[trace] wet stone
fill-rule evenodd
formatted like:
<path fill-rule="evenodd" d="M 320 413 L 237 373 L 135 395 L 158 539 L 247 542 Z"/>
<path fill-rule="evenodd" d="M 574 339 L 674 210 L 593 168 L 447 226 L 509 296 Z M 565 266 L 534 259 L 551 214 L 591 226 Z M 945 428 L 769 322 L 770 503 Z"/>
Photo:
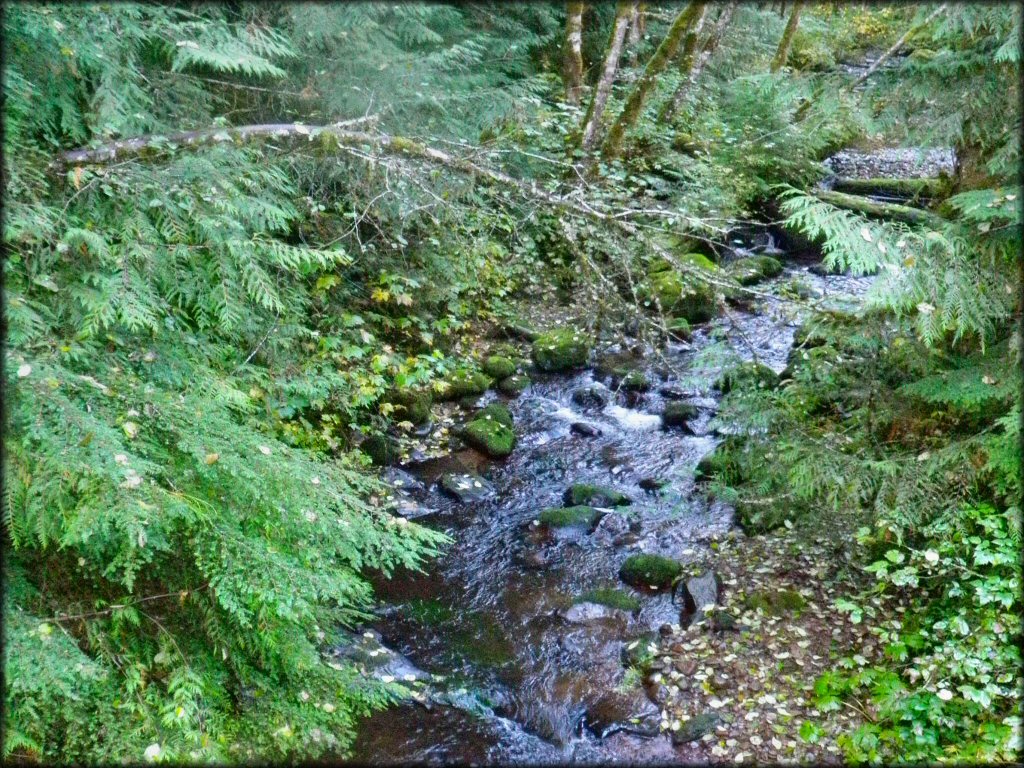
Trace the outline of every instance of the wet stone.
<path fill-rule="evenodd" d="M 645 477 L 639 481 L 639 486 L 644 490 L 650 493 L 653 493 L 658 491 L 669 484 L 668 480 L 662 478 L 652 477 Z"/>
<path fill-rule="evenodd" d="M 382 474 L 384 481 L 393 488 L 408 491 L 424 491 L 425 487 L 422 482 L 409 473 L 396 467 L 386 467 Z"/>
<path fill-rule="evenodd" d="M 679 585 L 679 590 L 683 605 L 683 613 L 688 617 L 694 617 L 698 612 L 706 613 L 709 606 L 713 608 L 718 603 L 720 591 L 720 579 L 714 571 L 708 571 L 700 576 L 689 579 Z"/>
<path fill-rule="evenodd" d="M 697 740 L 709 733 L 713 733 L 715 729 L 722 721 L 721 717 L 716 713 L 708 712 L 696 716 L 687 721 L 677 730 L 671 731 L 671 738 L 674 745 L 679 745 Z"/>
<path fill-rule="evenodd" d="M 482 500 L 492 494 L 495 489 L 491 483 L 478 475 L 467 473 L 447 473 L 439 480 L 439 486 L 443 492 L 463 503 Z"/>
<path fill-rule="evenodd" d="M 583 437 L 597 437 L 602 435 L 602 431 L 600 428 L 584 422 L 574 422 L 570 427 L 570 431 L 573 433 Z"/>
<path fill-rule="evenodd" d="M 581 602 L 572 606 L 562 614 L 565 621 L 574 624 L 587 624 L 592 622 L 610 620 L 627 621 L 629 616 L 627 611 L 593 602 Z"/>
<path fill-rule="evenodd" d="M 610 402 L 611 394 L 609 390 L 602 385 L 596 383 L 575 389 L 571 396 L 573 402 L 585 409 L 602 409 Z"/>

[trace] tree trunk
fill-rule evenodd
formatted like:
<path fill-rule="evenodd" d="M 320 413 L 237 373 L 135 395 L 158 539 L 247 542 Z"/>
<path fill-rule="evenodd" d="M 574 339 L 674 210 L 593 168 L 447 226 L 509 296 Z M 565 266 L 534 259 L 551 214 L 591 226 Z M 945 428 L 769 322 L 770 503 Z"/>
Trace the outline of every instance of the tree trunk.
<path fill-rule="evenodd" d="M 583 1 L 571 1 L 566 4 L 567 16 L 563 49 L 563 79 L 565 91 L 565 100 L 571 104 L 579 104 L 581 94 L 583 75 L 582 42 L 582 16 L 584 9 Z"/>
<path fill-rule="evenodd" d="M 627 60 L 630 66 L 634 66 L 637 62 L 639 45 L 643 37 L 645 25 L 645 2 L 638 2 L 634 7 L 632 14 L 629 21 L 627 43 L 626 47 L 628 52 Z"/>
<path fill-rule="evenodd" d="M 616 7 L 616 12 L 600 78 L 592 96 L 583 124 L 582 147 L 587 154 L 597 145 L 599 137 L 599 127 L 617 71 L 627 28 L 636 28 L 630 26 L 630 17 L 637 17 L 638 5 L 634 0 L 620 0 Z"/>
<path fill-rule="evenodd" d="M 688 78 L 682 82 L 673 96 L 671 104 L 665 116 L 665 120 L 670 120 L 678 111 L 687 95 L 696 84 L 703 69 L 711 58 L 723 38 L 725 30 L 731 22 L 739 2 L 735 0 L 722 9 L 713 29 L 709 34 L 694 63 Z"/>
<path fill-rule="evenodd" d="M 645 71 L 632 90 L 623 109 L 610 131 L 602 148 L 602 155 L 605 160 L 611 160 L 620 154 L 626 131 L 635 125 L 641 114 L 647 98 L 657 81 L 659 75 L 664 71 L 682 43 L 684 37 L 694 22 L 703 6 L 702 2 L 692 0 L 683 11 L 678 14 L 665 37 L 645 67 Z"/>
<path fill-rule="evenodd" d="M 770 72 L 774 73 L 781 69 L 786 63 L 792 44 L 793 38 L 799 23 L 799 18 L 803 3 L 802 0 L 798 0 L 794 3 L 793 8 L 779 44 L 777 51 L 770 65 Z"/>
<path fill-rule="evenodd" d="M 687 33 L 679 63 L 679 70 L 683 79 L 672 98 L 665 104 L 659 116 L 659 120 L 666 122 L 672 119 L 682 101 L 681 94 L 686 92 L 695 67 L 706 43 L 700 39 L 700 34 L 703 28 L 707 13 L 707 4 L 702 2 L 700 11 L 691 28 Z"/>

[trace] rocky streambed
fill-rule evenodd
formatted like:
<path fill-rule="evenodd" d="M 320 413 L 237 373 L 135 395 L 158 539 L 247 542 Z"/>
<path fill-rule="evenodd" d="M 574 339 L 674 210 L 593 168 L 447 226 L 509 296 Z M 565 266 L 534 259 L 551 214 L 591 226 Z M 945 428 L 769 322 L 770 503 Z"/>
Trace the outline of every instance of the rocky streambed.
<path fill-rule="evenodd" d="M 735 537 L 731 508 L 703 497 L 694 470 L 728 430 L 714 421 L 720 391 L 713 386 L 725 351 L 782 371 L 801 315 L 790 295 L 818 296 L 826 304 L 846 305 L 866 289 L 869 279 L 817 274 L 782 254 L 783 271 L 758 284 L 758 291 L 779 297 L 735 304 L 726 315 L 694 327 L 688 341 L 671 342 L 663 362 L 610 344 L 598 348 L 585 367 L 566 374 L 529 369 L 530 384 L 523 392 L 469 394 L 446 412 L 462 423 L 510 419 L 515 439 L 508 458 L 494 459 L 471 447 L 387 469 L 401 513 L 449 534 L 454 543 L 426 574 L 402 573 L 375 584 L 383 603 L 376 619 L 334 650 L 335 655 L 357 660 L 369 674 L 408 686 L 408 701 L 363 721 L 353 760 L 363 763 L 458 762 L 674 761 L 700 759 L 687 749 L 726 723 L 714 710 L 685 712 L 707 686 L 698 648 L 686 637 L 705 628 L 734 632 L 736 643 L 750 627 L 722 627 L 703 608 L 730 590 L 713 564 L 713 553 Z M 775 249 L 771 237 L 740 238 L 729 259 Z M 673 655 L 653 665 L 638 663 L 663 653 Z M 667 586 L 681 573 L 681 588 L 674 592 Z M 504 408 L 480 409 L 498 401 Z"/>

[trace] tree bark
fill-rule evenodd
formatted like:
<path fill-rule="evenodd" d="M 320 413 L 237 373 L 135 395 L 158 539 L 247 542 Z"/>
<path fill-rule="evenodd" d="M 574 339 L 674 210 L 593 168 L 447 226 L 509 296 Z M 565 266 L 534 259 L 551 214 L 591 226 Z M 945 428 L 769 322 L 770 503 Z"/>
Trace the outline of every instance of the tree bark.
<path fill-rule="evenodd" d="M 626 131 L 635 125 L 641 114 L 647 98 L 657 81 L 658 76 L 664 71 L 682 43 L 684 37 L 694 22 L 704 3 L 691 0 L 687 7 L 677 15 L 665 37 L 647 64 L 644 72 L 632 90 L 618 118 L 613 125 L 602 147 L 602 155 L 605 160 L 611 160 L 620 154 Z"/>
<path fill-rule="evenodd" d="M 636 64 L 638 57 L 638 50 L 641 39 L 642 40 L 645 28 L 645 9 L 646 3 L 642 2 L 638 2 L 634 7 L 632 14 L 629 21 L 627 43 L 626 47 L 628 52 L 627 60 L 631 66 Z"/>
<path fill-rule="evenodd" d="M 671 119 L 678 111 L 687 95 L 696 84 L 703 69 L 714 54 L 724 35 L 725 30 L 731 22 L 739 2 L 735 0 L 722 9 L 713 29 L 709 34 L 695 61 L 688 78 L 682 82 L 673 97 L 665 119 Z"/>
<path fill-rule="evenodd" d="M 850 86 L 851 90 L 867 80 L 881 65 L 895 54 L 911 35 L 929 23 L 945 11 L 947 6 L 943 3 L 918 24 L 911 27 L 856 80 Z"/>
<path fill-rule="evenodd" d="M 600 78 L 595 89 L 583 123 L 582 147 L 585 152 L 590 153 L 598 143 L 600 124 L 617 71 L 627 29 L 630 25 L 630 18 L 637 15 L 638 4 L 631 0 L 621 0 L 618 4 Z"/>
<path fill-rule="evenodd" d="M 571 0 L 566 3 L 567 15 L 565 34 L 563 44 L 563 79 L 565 91 L 565 100 L 571 104 L 579 104 L 581 95 L 583 75 L 582 42 L 582 16 L 584 9 L 584 2 Z"/>
<path fill-rule="evenodd" d="M 770 72 L 774 73 L 781 69 L 786 63 L 792 44 L 793 38 L 799 23 L 799 19 L 803 4 L 802 0 L 798 0 L 794 4 L 788 21 L 785 28 L 777 50 L 770 66 Z"/>
<path fill-rule="evenodd" d="M 683 97 L 687 91 L 696 66 L 699 59 L 703 54 L 703 50 L 708 41 L 701 41 L 700 36 L 706 18 L 707 4 L 702 2 L 702 7 L 689 32 L 687 33 L 679 63 L 679 70 L 683 79 L 673 96 L 664 106 L 659 116 L 659 120 L 666 122 L 672 119 L 682 101 Z"/>

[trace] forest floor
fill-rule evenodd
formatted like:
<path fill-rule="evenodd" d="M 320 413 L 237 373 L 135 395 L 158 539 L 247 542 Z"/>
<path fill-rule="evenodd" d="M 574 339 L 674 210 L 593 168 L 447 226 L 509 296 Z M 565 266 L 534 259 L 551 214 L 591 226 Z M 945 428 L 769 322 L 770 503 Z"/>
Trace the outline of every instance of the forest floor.
<path fill-rule="evenodd" d="M 856 624 L 831 606 L 835 598 L 856 590 L 840 545 L 822 538 L 809 539 L 791 530 L 751 537 L 734 530 L 712 545 L 712 553 L 701 567 L 717 572 L 721 582 L 720 605 L 714 614 L 662 639 L 655 654 L 652 698 L 662 706 L 662 728 L 672 733 L 677 757 L 689 762 L 840 762 L 842 752 L 836 738 L 855 729 L 870 714 L 849 703 L 823 716 L 814 703 L 814 684 L 819 675 L 835 667 L 844 656 L 862 664 L 881 653 L 880 645 L 866 624 Z"/>

